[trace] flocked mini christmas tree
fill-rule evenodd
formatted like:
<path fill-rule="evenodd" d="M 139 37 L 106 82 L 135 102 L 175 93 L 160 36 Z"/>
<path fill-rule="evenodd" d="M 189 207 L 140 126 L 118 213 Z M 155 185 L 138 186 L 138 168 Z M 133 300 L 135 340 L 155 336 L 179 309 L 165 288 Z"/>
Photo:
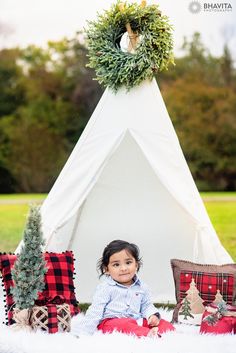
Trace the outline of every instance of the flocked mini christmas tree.
<path fill-rule="evenodd" d="M 37 206 L 32 206 L 28 218 L 23 237 L 23 245 L 12 271 L 12 277 L 14 282 L 14 286 L 11 290 L 13 295 L 16 306 L 19 310 L 26 309 L 31 309 L 34 305 L 35 301 L 38 296 L 38 292 L 41 292 L 44 288 L 44 276 L 47 271 L 46 264 L 42 251 L 42 248 L 44 244 L 43 236 L 41 228 L 41 219 L 40 208 Z"/>

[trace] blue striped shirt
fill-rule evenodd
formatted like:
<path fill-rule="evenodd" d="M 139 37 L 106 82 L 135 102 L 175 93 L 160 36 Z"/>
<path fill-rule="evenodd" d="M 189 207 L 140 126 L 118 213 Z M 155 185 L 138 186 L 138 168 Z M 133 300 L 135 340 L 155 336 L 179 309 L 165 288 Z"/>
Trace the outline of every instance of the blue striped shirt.
<path fill-rule="evenodd" d="M 148 287 L 136 276 L 135 276 L 133 284 L 130 286 L 125 286 L 115 281 L 109 276 L 106 275 L 104 281 L 97 286 L 91 306 L 88 309 L 85 316 L 78 326 L 76 330 L 78 333 L 93 334 L 96 330 L 99 323 L 106 318 L 132 318 L 136 320 L 143 318 L 149 319 L 148 318 L 157 312 L 157 308 L 152 304 Z"/>

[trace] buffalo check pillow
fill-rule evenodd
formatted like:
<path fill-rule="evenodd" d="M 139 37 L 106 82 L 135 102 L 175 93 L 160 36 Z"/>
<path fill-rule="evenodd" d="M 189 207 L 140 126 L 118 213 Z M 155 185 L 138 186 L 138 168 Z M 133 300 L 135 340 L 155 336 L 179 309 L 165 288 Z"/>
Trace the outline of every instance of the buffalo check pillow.
<path fill-rule="evenodd" d="M 72 251 L 66 251 L 62 253 L 47 252 L 44 254 L 48 270 L 45 276 L 45 287 L 43 292 L 39 293 L 38 298 L 35 304 L 38 305 L 45 305 L 50 302 L 57 304 L 64 302 L 70 305 L 71 315 L 75 315 L 79 312 L 78 303 L 76 299 L 73 279 L 74 269 L 74 260 Z M 14 322 L 12 318 L 13 316 L 14 300 L 11 292 L 11 288 L 14 284 L 12 278 L 11 270 L 17 257 L 15 254 L 0 254 L 0 269 L 2 273 L 2 283 L 5 293 L 5 299 L 6 303 L 5 307 L 9 325 Z"/>
<path fill-rule="evenodd" d="M 173 321 L 178 321 L 178 311 L 181 305 L 182 300 L 185 298 L 187 289 L 189 289 L 192 278 L 194 278 L 200 297 L 204 300 L 204 304 L 208 304 L 214 301 L 218 289 L 226 303 L 231 305 L 236 304 L 236 264 L 213 265 L 211 264 L 200 264 L 178 259 L 171 259 L 171 265 L 173 273 L 175 288 L 175 292 L 177 304 L 173 316 Z"/>

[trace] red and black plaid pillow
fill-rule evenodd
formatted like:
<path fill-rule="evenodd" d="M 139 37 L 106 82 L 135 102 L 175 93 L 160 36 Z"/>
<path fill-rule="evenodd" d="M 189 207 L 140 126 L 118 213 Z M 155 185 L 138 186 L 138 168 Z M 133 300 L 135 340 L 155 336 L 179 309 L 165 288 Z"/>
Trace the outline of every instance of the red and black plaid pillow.
<path fill-rule="evenodd" d="M 79 312 L 78 303 L 76 299 L 73 279 L 74 267 L 73 251 L 66 251 L 62 253 L 57 253 L 49 252 L 45 253 L 45 259 L 47 263 L 48 270 L 45 276 L 45 288 L 43 292 L 39 294 L 38 300 L 36 301 L 35 305 L 45 305 L 49 303 L 59 304 L 64 302 L 70 305 L 71 313 L 73 316 Z M 10 290 L 13 285 L 11 270 L 18 255 L 10 254 L 0 254 L 0 269 L 2 273 L 3 286 L 6 293 L 5 295 L 6 303 L 6 311 L 8 318 L 8 323 L 12 325 L 13 321 L 12 318 L 13 314 L 14 302 L 13 297 Z"/>

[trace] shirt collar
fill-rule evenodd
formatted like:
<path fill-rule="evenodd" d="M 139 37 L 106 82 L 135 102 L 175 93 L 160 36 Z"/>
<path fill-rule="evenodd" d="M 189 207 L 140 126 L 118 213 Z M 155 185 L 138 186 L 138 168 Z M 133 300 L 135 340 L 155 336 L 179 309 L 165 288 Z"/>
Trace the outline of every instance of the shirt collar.
<path fill-rule="evenodd" d="M 125 286 L 115 281 L 110 275 L 106 275 L 106 280 L 109 285 L 111 285 L 115 286 L 115 285 L 123 287 L 128 287 L 126 286 Z M 140 285 L 141 281 L 140 283 L 140 280 L 136 274 L 133 279 L 135 281 L 130 285 L 133 286 L 137 284 Z"/>

